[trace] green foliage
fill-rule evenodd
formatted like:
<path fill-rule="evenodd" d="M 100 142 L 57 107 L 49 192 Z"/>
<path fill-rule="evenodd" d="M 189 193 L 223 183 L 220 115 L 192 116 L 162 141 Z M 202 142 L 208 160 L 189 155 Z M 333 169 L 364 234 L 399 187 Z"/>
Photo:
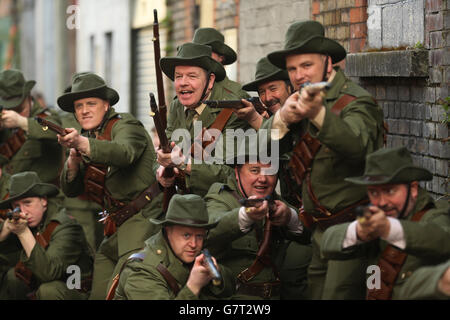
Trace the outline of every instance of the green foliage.
<path fill-rule="evenodd" d="M 450 95 L 443 100 L 440 101 L 440 103 L 444 111 L 444 118 L 442 121 L 443 124 L 448 124 L 450 121 L 450 107 L 449 109 L 450 101 Z"/>
<path fill-rule="evenodd" d="M 414 45 L 414 49 L 425 49 L 424 45 L 419 41 Z"/>

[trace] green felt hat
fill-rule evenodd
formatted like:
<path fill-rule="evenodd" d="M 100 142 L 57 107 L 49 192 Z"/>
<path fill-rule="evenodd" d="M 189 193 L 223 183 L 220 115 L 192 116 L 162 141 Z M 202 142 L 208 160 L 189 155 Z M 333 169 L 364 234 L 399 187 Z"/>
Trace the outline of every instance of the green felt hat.
<path fill-rule="evenodd" d="M 12 70 L 5 70 L 0 73 L 0 105 L 7 109 L 15 108 L 15 107 L 19 106 L 30 93 L 36 82 L 32 80 L 26 82 L 23 75 L 19 70 Z"/>
<path fill-rule="evenodd" d="M 258 87 L 262 84 L 273 81 L 281 80 L 282 81 L 290 81 L 289 77 L 288 72 L 277 67 L 270 62 L 266 56 L 258 61 L 257 66 L 256 64 L 255 80 L 244 85 L 243 85 L 242 89 L 246 91 L 258 91 Z"/>
<path fill-rule="evenodd" d="M 159 220 L 151 218 L 150 220 L 153 224 L 164 225 L 179 225 L 191 227 L 211 229 L 215 227 L 218 223 L 218 221 L 209 224 L 209 217 L 205 202 L 200 196 L 193 194 L 179 195 L 181 194 L 175 194 L 170 200 L 166 216 L 164 220 Z"/>
<path fill-rule="evenodd" d="M 13 201 L 18 200 L 25 198 L 32 197 L 49 197 L 57 195 L 59 192 L 58 188 L 54 184 L 42 183 L 38 176 L 36 172 L 27 171 L 29 172 L 23 172 L 12 175 L 9 181 L 9 195 L 8 199 L 0 202 L 0 209 L 6 209 L 10 208 Z"/>
<path fill-rule="evenodd" d="M 347 178 L 344 180 L 359 185 L 372 185 L 395 184 L 399 184 L 408 183 L 413 181 L 430 180 L 432 179 L 432 175 L 428 170 L 413 165 L 412 158 L 408 150 L 404 147 L 400 147 L 396 148 L 392 148 L 380 149 L 373 153 L 369 154 L 366 158 L 364 176 Z"/>
<path fill-rule="evenodd" d="M 200 28 L 195 31 L 194 36 L 192 42 L 194 43 L 211 46 L 212 47 L 212 51 L 224 56 L 225 58 L 224 65 L 228 65 L 234 63 L 237 59 L 237 54 L 232 48 L 225 44 L 225 40 L 223 34 L 217 30 L 213 28 Z"/>
<path fill-rule="evenodd" d="M 161 69 L 173 82 L 174 78 L 175 67 L 180 65 L 200 67 L 215 74 L 216 78 L 216 82 L 222 81 L 225 78 L 226 74 L 224 67 L 218 62 L 211 57 L 212 50 L 210 46 L 189 42 L 182 45 L 178 48 L 177 57 L 170 57 L 160 58 L 160 63 Z"/>
<path fill-rule="evenodd" d="M 308 21 L 295 22 L 288 28 L 285 39 L 284 49 L 270 53 L 268 56 L 269 61 L 278 67 L 286 70 L 286 56 L 294 54 L 313 53 L 327 54 L 327 55 L 331 56 L 333 64 L 338 62 L 344 59 L 346 55 L 345 49 L 337 42 L 324 36 L 324 28 L 319 22 L 310 20 Z"/>
<path fill-rule="evenodd" d="M 119 101 L 119 95 L 116 90 L 109 88 L 101 77 L 91 72 L 81 72 L 73 75 L 72 79 L 72 83 L 70 87 L 70 91 L 66 92 L 58 98 L 57 103 L 62 110 L 74 113 L 74 101 L 85 98 L 97 97 L 98 98 L 109 101 L 111 107 Z"/>

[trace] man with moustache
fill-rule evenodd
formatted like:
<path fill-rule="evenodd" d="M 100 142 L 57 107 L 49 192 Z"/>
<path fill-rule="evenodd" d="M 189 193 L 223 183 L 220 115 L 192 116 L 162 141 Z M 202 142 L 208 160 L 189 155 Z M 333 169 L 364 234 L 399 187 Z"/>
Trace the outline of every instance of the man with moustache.
<path fill-rule="evenodd" d="M 293 23 L 288 29 L 283 50 L 273 52 L 268 55 L 269 61 L 278 67 L 287 70 L 292 84 L 296 92 L 288 98 L 280 110 L 260 128 L 267 129 L 279 129 L 269 133 L 269 138 L 280 141 L 280 153 L 293 151 L 291 166 L 298 187 L 297 198 L 301 203 L 300 214 L 305 225 L 313 229 L 313 256 L 308 274 L 308 278 L 312 299 L 354 299 L 363 298 L 366 289 L 361 285 L 359 293 L 349 289 L 360 283 L 365 276 L 364 262 L 359 260 L 337 261 L 330 261 L 320 257 L 320 246 L 322 234 L 329 226 L 354 219 L 353 208 L 368 199 L 364 192 L 343 179 L 346 177 L 363 173 L 365 155 L 383 146 L 383 115 L 382 110 L 368 92 L 347 78 L 341 69 L 332 66 L 346 57 L 346 50 L 337 42 L 324 36 L 324 27 L 318 21 L 302 21 Z M 324 81 L 330 82 L 330 88 L 324 93 L 300 88 L 307 82 L 313 83 Z"/>
<path fill-rule="evenodd" d="M 220 221 L 218 226 L 208 234 L 208 246 L 219 262 L 232 270 L 233 275 L 237 280 L 237 291 L 232 299 L 306 299 L 306 272 L 311 256 L 311 247 L 302 244 L 309 241 L 309 235 L 299 220 L 297 212 L 288 206 L 275 191 L 277 180 L 277 169 L 274 161 L 268 164 L 263 164 L 260 160 L 257 148 L 254 144 L 245 146 L 244 163 L 237 163 L 240 158 L 239 154 L 233 159 L 235 163 L 234 173 L 229 176 L 226 183 L 214 183 L 205 197 L 210 218 Z M 269 213 L 269 204 L 267 200 L 250 206 L 246 208 L 238 201 L 245 198 L 272 199 Z M 261 253 L 261 243 L 268 241 L 268 251 Z M 270 238 L 267 228 L 271 224 Z"/>
<path fill-rule="evenodd" d="M 105 236 L 96 253 L 95 257 L 92 290 L 90 299 L 105 299 L 109 287 L 128 256 L 142 248 L 145 240 L 158 231 L 158 227 L 149 223 L 148 218 L 162 215 L 162 193 L 154 176 L 155 153 L 151 139 L 141 122 L 128 113 L 117 113 L 112 106 L 119 102 L 119 94 L 113 89 L 107 86 L 104 80 L 97 75 L 89 72 L 81 72 L 73 76 L 70 90 L 57 99 L 59 107 L 65 111 L 73 113 L 81 128 L 81 132 L 74 128 L 66 128 L 66 136 L 57 135 L 59 143 L 70 150 L 61 177 L 61 186 L 66 196 L 71 197 L 82 195 L 99 204 L 103 209 L 102 218 Z M 92 214 L 89 210 L 86 214 Z"/>
<path fill-rule="evenodd" d="M 120 276 L 119 284 L 114 296 L 114 300 L 189 300 L 225 298 L 231 295 L 234 289 L 234 282 L 225 267 L 217 267 L 222 279 L 219 284 L 215 285 L 211 282 L 213 275 L 206 266 L 206 259 L 201 251 L 205 243 L 207 233 L 216 226 L 218 222 L 209 222 L 207 209 L 201 197 L 197 195 L 177 195 L 173 196 L 168 207 L 167 214 L 164 220 L 151 219 L 152 223 L 162 226 L 162 230 L 157 234 L 153 236 L 146 241 L 144 250 L 132 256 Z"/>
<path fill-rule="evenodd" d="M 432 180 L 432 174 L 427 170 L 414 165 L 411 156 L 405 147 L 387 149 L 381 149 L 367 156 L 365 170 L 363 176 L 346 178 L 347 181 L 365 189 L 370 200 L 370 204 L 363 216 L 355 221 L 330 227 L 325 232 L 322 239 L 321 252 L 328 259 L 348 259 L 355 256 L 362 256 L 368 259 L 370 264 L 377 265 L 380 269 L 378 274 L 381 279 L 379 288 L 368 288 L 367 299 L 374 300 L 405 299 L 401 288 L 408 285 L 411 276 L 421 267 L 447 262 L 450 257 L 450 206 L 446 200 L 435 201 L 426 191 L 419 186 L 419 181 Z"/>
<path fill-rule="evenodd" d="M 236 100 L 237 97 L 216 85 L 216 81 L 222 81 L 225 77 L 225 71 L 222 65 L 211 57 L 211 47 L 194 43 L 185 43 L 178 48 L 177 57 L 165 57 L 160 60 L 161 69 L 174 83 L 177 97 L 171 103 L 168 116 L 166 134 L 173 148 L 172 153 L 163 153 L 161 149 L 157 150 L 158 161 L 160 165 L 157 171 L 157 179 L 165 188 L 173 185 L 175 178 L 164 178 L 164 169 L 172 167 L 179 174 L 183 175 L 189 192 L 202 196 L 206 194 L 212 183 L 219 181 L 225 181 L 232 170 L 229 166 L 222 164 L 210 164 L 202 156 L 202 144 L 199 140 L 202 130 L 214 128 L 216 133 L 221 132 L 220 137 L 215 136 L 214 144 L 208 146 L 212 157 L 219 153 L 210 149 L 214 146 L 226 147 L 226 130 L 241 128 L 245 131 L 249 126 L 246 122 L 238 119 L 231 109 L 212 108 L 201 102 L 205 100 Z M 213 141 L 206 131 L 203 137 L 203 141 Z M 198 141 L 194 150 L 186 150 L 193 144 L 194 140 Z M 175 145 L 183 142 L 184 150 Z M 218 159 L 225 164 L 226 157 Z M 228 152 L 234 152 L 234 150 L 224 150 L 224 155 Z"/>
<path fill-rule="evenodd" d="M 225 40 L 223 34 L 217 30 L 213 28 L 200 28 L 195 31 L 194 36 L 192 42 L 194 43 L 211 46 L 212 50 L 212 58 L 224 66 L 233 64 L 237 59 L 237 54 L 232 48 L 225 44 Z M 216 85 L 222 86 L 226 91 L 227 91 L 232 93 L 239 98 L 248 98 L 250 97 L 247 92 L 243 90 L 242 86 L 237 82 L 230 80 L 226 74 L 225 78 Z"/>

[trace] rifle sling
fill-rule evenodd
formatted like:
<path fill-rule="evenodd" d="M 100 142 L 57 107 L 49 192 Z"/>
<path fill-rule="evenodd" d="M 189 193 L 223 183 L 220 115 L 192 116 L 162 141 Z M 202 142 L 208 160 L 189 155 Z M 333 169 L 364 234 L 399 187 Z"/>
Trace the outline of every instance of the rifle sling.
<path fill-rule="evenodd" d="M 407 253 L 389 244 L 388 244 L 380 257 L 378 262 L 381 272 L 381 289 L 369 289 L 367 292 L 366 300 L 391 300 L 393 289 L 397 278 L 405 262 L 408 255 Z M 423 216 L 432 206 L 430 204 L 422 210 L 414 214 L 411 221 L 417 222 L 420 221 Z"/>
<path fill-rule="evenodd" d="M 164 278 L 174 294 L 177 296 L 180 290 L 180 289 L 176 280 L 164 265 L 160 263 L 161 264 L 158 264 L 156 268 Z"/>

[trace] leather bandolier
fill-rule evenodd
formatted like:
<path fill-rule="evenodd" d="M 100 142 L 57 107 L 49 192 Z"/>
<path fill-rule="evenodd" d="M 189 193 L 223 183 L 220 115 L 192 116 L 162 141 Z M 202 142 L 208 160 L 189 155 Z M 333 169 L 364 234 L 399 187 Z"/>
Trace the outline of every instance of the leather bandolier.
<path fill-rule="evenodd" d="M 105 220 L 104 235 L 109 236 L 115 233 L 118 227 L 124 223 L 129 218 L 138 212 L 147 204 L 161 192 L 157 182 L 156 182 L 146 189 L 135 199 L 127 204 L 113 198 L 110 194 L 105 185 L 108 165 L 91 163 L 87 165 L 84 180 L 85 192 L 82 196 L 97 203 L 102 206 L 104 213 L 106 205 L 109 208 L 114 208 L 112 212 L 109 212 Z M 108 122 L 102 135 L 98 135 L 96 139 L 111 141 L 111 133 L 114 125 L 120 118 L 119 116 L 108 121 Z"/>
<path fill-rule="evenodd" d="M 407 258 L 408 254 L 401 250 L 393 246 L 388 244 L 379 259 L 378 263 L 381 273 L 380 289 L 369 289 L 367 292 L 366 300 L 388 300 L 392 299 L 393 289 L 397 278 Z M 423 216 L 430 208 L 428 205 L 425 209 L 414 214 L 411 221 L 419 222 Z"/>
<path fill-rule="evenodd" d="M 294 179 L 300 190 L 303 183 L 306 182 L 307 186 L 307 191 L 310 198 L 314 205 L 315 210 L 319 212 L 320 216 L 314 216 L 310 213 L 304 210 L 302 203 L 301 195 L 297 193 L 297 200 L 300 204 L 299 213 L 299 218 L 306 227 L 311 228 L 316 225 L 324 230 L 330 226 L 337 224 L 354 220 L 356 216 L 353 209 L 360 205 L 367 204 L 368 200 L 364 199 L 340 211 L 333 214 L 323 206 L 320 203 L 313 190 L 311 180 L 311 168 L 313 160 L 323 144 L 318 139 L 313 138 L 307 131 L 302 137 L 295 147 L 289 163 L 290 174 Z M 332 107 L 331 110 L 335 115 L 339 116 L 342 110 L 350 103 L 357 99 L 353 95 L 344 94 Z"/>
<path fill-rule="evenodd" d="M 20 128 L 15 128 L 17 129 L 13 129 L 13 133 L 5 142 L 0 145 L 0 154 L 4 156 L 10 161 L 14 156 L 21 148 L 26 141 L 27 138 L 24 130 Z M 44 110 L 36 116 L 42 118 L 46 118 L 47 116 L 46 110 Z"/>
<path fill-rule="evenodd" d="M 273 227 L 270 219 L 265 219 L 264 229 L 261 240 L 260 232 L 256 232 L 256 235 L 259 241 L 259 248 L 256 257 L 251 266 L 240 272 L 237 276 L 238 283 L 237 286 L 237 293 L 260 297 L 264 299 L 270 299 L 272 296 L 276 296 L 280 294 L 280 289 L 281 283 L 279 279 L 279 273 L 276 267 L 272 261 L 271 254 L 272 249 L 271 245 L 272 239 Z M 272 268 L 273 273 L 277 280 L 269 282 L 247 283 L 262 271 L 266 267 Z M 232 194 L 239 202 L 240 198 L 239 195 L 234 191 Z M 271 206 L 269 202 L 269 210 L 275 210 Z"/>
<path fill-rule="evenodd" d="M 25 266 L 23 262 L 19 261 L 16 265 L 14 271 L 17 278 L 21 280 L 32 290 L 37 289 L 37 284 L 33 276 L 32 271 Z M 51 221 L 46 228 L 42 234 L 38 232 L 35 236 L 36 241 L 42 248 L 47 249 L 53 232 L 55 228 L 59 225 L 59 222 Z"/>

